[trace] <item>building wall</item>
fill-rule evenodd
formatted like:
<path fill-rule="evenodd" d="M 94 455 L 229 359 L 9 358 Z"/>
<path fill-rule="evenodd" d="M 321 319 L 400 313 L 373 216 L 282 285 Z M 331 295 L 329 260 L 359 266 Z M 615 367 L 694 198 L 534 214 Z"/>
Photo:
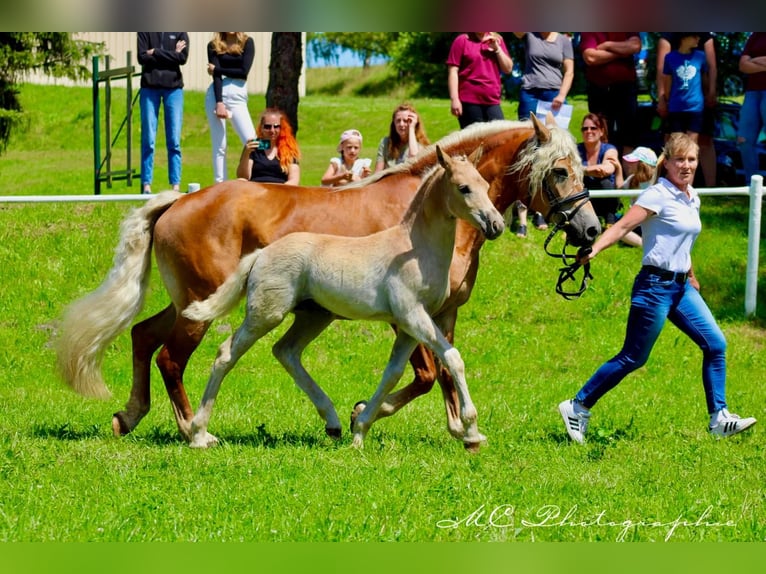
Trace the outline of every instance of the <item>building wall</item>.
<path fill-rule="evenodd" d="M 109 68 L 119 68 L 127 65 L 127 53 L 131 51 L 131 63 L 139 73 L 140 67 L 137 61 L 136 32 L 82 32 L 73 34 L 76 39 L 94 42 L 104 42 L 105 52 L 109 57 Z M 189 59 L 182 69 L 186 90 L 203 91 L 207 89 L 211 80 L 207 72 L 207 56 L 206 47 L 214 32 L 189 32 Z M 249 93 L 262 94 L 266 92 L 268 85 L 269 66 L 271 49 L 271 32 L 246 32 L 254 38 L 255 50 L 255 58 L 247 83 Z M 26 80 L 32 83 L 67 85 L 75 85 L 70 80 L 53 78 L 38 73 L 29 76 Z M 305 33 L 304 36 L 304 61 L 303 72 L 299 81 L 299 96 L 305 95 Z M 99 59 L 99 70 L 107 68 L 104 58 Z M 139 88 L 139 78 L 133 77 L 134 87 Z M 79 85 L 90 85 L 89 80 Z M 90 63 L 88 68 L 93 69 Z"/>

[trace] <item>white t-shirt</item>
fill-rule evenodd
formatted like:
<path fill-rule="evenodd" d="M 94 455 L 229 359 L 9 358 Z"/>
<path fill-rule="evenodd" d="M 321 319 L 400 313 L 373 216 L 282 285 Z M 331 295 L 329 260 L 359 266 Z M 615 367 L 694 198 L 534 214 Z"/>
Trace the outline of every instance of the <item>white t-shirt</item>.
<path fill-rule="evenodd" d="M 636 204 L 655 213 L 641 224 L 643 244 L 642 265 L 651 265 L 675 272 L 688 272 L 691 267 L 691 251 L 694 243 L 701 230 L 701 223 L 699 215 L 700 201 L 698 193 L 690 185 L 688 189 L 690 198 L 665 178 L 660 178 L 657 183 L 643 191 L 636 200 Z"/>
<path fill-rule="evenodd" d="M 362 171 L 365 167 L 369 168 L 371 164 L 371 160 L 368 158 L 358 158 L 354 163 L 350 172 L 355 175 L 361 176 Z M 342 167 L 343 163 L 341 158 L 334 157 L 330 159 L 330 163 L 336 166 L 336 172 Z"/>

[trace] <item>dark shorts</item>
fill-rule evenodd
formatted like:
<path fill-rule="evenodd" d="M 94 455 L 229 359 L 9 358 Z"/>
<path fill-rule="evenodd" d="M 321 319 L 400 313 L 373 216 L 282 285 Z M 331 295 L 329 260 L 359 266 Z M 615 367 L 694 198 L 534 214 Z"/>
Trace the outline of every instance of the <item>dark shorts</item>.
<path fill-rule="evenodd" d="M 683 132 L 690 132 L 701 133 L 703 126 L 703 112 L 669 112 L 666 124 L 666 133 Z"/>
<path fill-rule="evenodd" d="M 485 105 L 462 102 L 462 115 L 458 117 L 459 124 L 461 129 L 474 123 L 481 122 L 485 122 L 493 120 L 501 120 L 505 118 L 500 104 L 492 105 Z"/>
<path fill-rule="evenodd" d="M 608 126 L 608 141 L 616 147 L 621 155 L 624 147 L 634 148 L 637 144 L 638 134 L 638 124 L 637 120 L 638 110 L 637 96 L 639 91 L 635 82 L 614 84 L 609 86 L 598 86 L 592 83 L 588 83 L 587 88 L 588 106 L 589 112 L 602 114 L 607 118 Z"/>

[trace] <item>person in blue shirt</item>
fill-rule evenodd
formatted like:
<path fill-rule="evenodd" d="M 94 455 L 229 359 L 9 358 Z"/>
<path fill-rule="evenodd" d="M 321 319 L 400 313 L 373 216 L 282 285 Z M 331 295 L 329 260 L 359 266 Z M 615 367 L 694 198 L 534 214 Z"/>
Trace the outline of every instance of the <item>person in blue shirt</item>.
<path fill-rule="evenodd" d="M 682 132 L 687 133 L 696 143 L 703 128 L 703 114 L 705 107 L 705 99 L 709 86 L 708 66 L 705 54 L 702 50 L 698 50 L 700 39 L 700 32 L 679 33 L 679 41 L 677 49 L 670 51 L 665 57 L 663 65 L 662 81 L 664 85 L 663 93 L 668 95 L 658 102 L 658 111 L 661 116 L 666 109 L 667 126 L 667 133 Z"/>

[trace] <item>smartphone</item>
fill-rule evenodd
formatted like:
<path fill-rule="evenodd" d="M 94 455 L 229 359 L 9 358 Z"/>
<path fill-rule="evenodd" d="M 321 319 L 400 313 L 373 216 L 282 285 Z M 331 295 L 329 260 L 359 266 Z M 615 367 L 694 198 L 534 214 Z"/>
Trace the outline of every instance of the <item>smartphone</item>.
<path fill-rule="evenodd" d="M 260 139 L 251 140 L 257 142 L 257 146 L 256 149 L 261 150 L 266 150 L 270 149 L 270 147 L 271 143 L 269 139 L 265 139 L 259 138 Z"/>

